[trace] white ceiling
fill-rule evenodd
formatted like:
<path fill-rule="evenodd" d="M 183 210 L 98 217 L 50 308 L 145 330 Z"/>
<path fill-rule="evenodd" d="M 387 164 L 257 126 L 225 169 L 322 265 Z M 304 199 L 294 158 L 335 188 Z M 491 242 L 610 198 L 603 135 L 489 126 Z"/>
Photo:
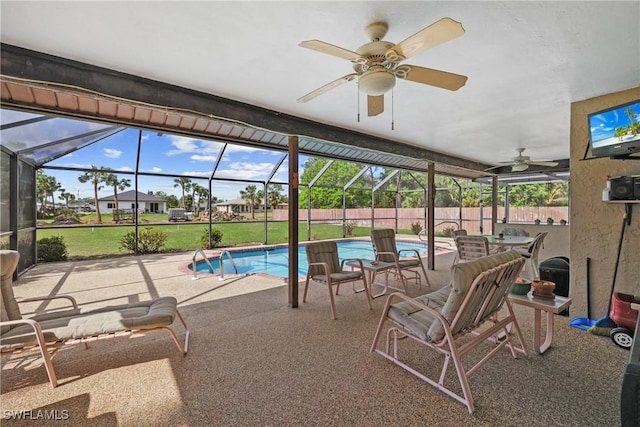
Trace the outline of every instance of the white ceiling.
<path fill-rule="evenodd" d="M 0 1 L 2 42 L 257 105 L 266 108 L 490 164 L 507 161 L 516 155 L 516 148 L 523 146 L 534 161 L 569 158 L 570 103 L 640 85 L 640 1 L 590 2 L 522 1 L 496 2 L 429 1 L 415 2 L 378 1 L 356 2 L 20 2 Z M 357 122 L 358 98 L 356 82 L 347 83 L 304 104 L 295 102 L 299 97 L 339 77 L 354 72 L 349 61 L 299 47 L 300 40 L 317 39 L 354 51 L 368 40 L 363 28 L 371 22 L 383 20 L 390 24 L 385 40 L 396 43 L 445 16 L 463 23 L 465 35 L 410 58 L 405 63 L 468 75 L 467 85 L 455 92 L 401 80 L 394 89 L 393 116 L 396 130 L 391 130 L 391 96 L 386 95 L 385 113 L 375 117 L 366 117 L 366 96 L 360 95 L 360 123 Z"/>

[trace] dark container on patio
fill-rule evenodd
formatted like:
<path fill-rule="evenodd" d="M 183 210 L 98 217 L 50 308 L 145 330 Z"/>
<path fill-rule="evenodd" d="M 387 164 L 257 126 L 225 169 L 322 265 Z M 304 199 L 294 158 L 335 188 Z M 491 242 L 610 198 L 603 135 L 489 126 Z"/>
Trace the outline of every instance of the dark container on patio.
<path fill-rule="evenodd" d="M 569 258 L 565 257 L 553 257 L 555 258 L 550 258 L 540 263 L 539 267 L 541 280 L 547 280 L 555 283 L 556 285 L 554 293 L 557 295 L 567 297 L 569 296 L 569 277 L 570 265 Z M 558 314 L 567 316 L 570 314 L 568 309 Z"/>

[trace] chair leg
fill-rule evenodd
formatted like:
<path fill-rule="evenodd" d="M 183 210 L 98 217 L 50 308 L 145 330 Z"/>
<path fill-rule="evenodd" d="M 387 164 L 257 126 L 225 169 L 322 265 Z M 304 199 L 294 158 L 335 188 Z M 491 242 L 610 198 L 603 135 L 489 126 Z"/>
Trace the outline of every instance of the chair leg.
<path fill-rule="evenodd" d="M 327 285 L 328 287 L 330 298 L 331 305 L 332 315 L 333 320 L 336 320 L 337 318 L 336 312 L 335 301 L 331 287 L 331 283 L 329 282 Z"/>
<path fill-rule="evenodd" d="M 423 272 L 426 284 L 429 289 L 433 289 L 432 288 L 430 281 L 428 277 L 427 272 L 422 262 L 421 261 L 420 265 L 422 272 Z"/>
<path fill-rule="evenodd" d="M 303 295 L 303 303 L 306 302 L 307 293 L 309 282 L 309 277 L 308 274 L 305 281 L 305 285 Z"/>
<path fill-rule="evenodd" d="M 472 393 L 469 385 L 468 378 L 466 373 L 465 368 L 461 360 L 460 356 L 454 346 L 451 346 L 451 357 L 453 360 L 461 388 L 463 393 L 464 399 L 460 400 L 467 406 L 467 408 L 470 414 L 474 412 L 474 405 Z"/>
<path fill-rule="evenodd" d="M 362 275 L 362 280 L 364 285 L 368 308 L 371 310 L 373 309 L 372 303 L 372 299 L 370 286 L 367 282 L 366 276 Z"/>
<path fill-rule="evenodd" d="M 54 367 L 52 362 L 51 357 L 44 342 L 39 342 L 39 346 L 43 359 L 46 371 L 51 384 L 53 388 L 57 387 L 57 379 Z"/>
<path fill-rule="evenodd" d="M 176 310 L 176 313 L 182 324 L 185 330 L 185 336 L 184 345 L 181 345 L 174 331 L 167 327 L 167 328 L 171 334 L 174 341 L 181 353 L 186 356 L 188 350 L 189 338 L 190 332 L 184 319 L 180 312 Z"/>
<path fill-rule="evenodd" d="M 34 331 L 36 336 L 36 340 L 43 359 L 46 371 L 50 382 L 53 388 L 57 387 L 57 378 L 50 354 L 49 354 L 45 339 L 41 328 L 37 322 L 31 320 L 27 320 L 27 321 Z"/>

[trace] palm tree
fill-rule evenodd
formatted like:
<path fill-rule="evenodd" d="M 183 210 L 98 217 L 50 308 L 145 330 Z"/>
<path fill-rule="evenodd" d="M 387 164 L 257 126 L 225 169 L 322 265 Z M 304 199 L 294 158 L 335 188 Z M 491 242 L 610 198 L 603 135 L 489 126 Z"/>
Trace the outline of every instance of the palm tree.
<path fill-rule="evenodd" d="M 286 202 L 286 197 L 280 192 L 284 189 L 281 184 L 269 184 L 268 189 L 268 203 L 272 210 L 275 210 L 279 204 Z"/>
<path fill-rule="evenodd" d="M 185 192 L 190 190 L 191 188 L 192 183 L 190 179 L 185 177 L 181 177 L 179 178 L 175 178 L 174 181 L 174 188 L 180 187 L 182 192 L 181 202 L 183 210 L 184 209 L 186 209 L 185 196 Z"/>
<path fill-rule="evenodd" d="M 55 206 L 54 193 L 62 186 L 57 181 L 55 177 L 46 175 L 40 169 L 36 173 L 36 186 L 37 196 L 41 203 L 41 216 L 45 216 L 44 215 L 46 211 L 46 205 L 47 199 L 50 195 L 52 200 L 52 205 L 55 211 Z"/>
<path fill-rule="evenodd" d="M 113 174 L 107 174 L 104 179 L 104 183 L 112 187 L 114 192 L 114 196 L 115 210 L 119 210 L 118 194 L 118 190 L 123 191 L 127 188 L 131 187 L 131 179 L 123 179 L 119 180 L 117 175 Z"/>
<path fill-rule="evenodd" d="M 106 168 L 102 167 L 99 168 L 94 165 L 91 165 L 91 170 L 86 172 L 78 177 L 79 182 L 84 183 L 90 182 L 93 184 L 94 194 L 94 201 L 96 209 L 97 222 L 101 223 L 102 219 L 98 201 L 98 191 L 103 188 L 99 184 L 103 182 L 107 173 L 105 172 Z"/>
<path fill-rule="evenodd" d="M 194 182 L 191 187 L 194 216 L 198 216 L 199 206 L 203 198 L 205 201 L 208 196 L 208 190 L 202 186 Z"/>
<path fill-rule="evenodd" d="M 260 203 L 261 199 L 263 196 L 263 191 L 257 191 L 257 187 L 254 185 L 248 185 L 245 189 L 240 191 L 241 198 L 249 204 L 252 217 L 252 219 L 255 219 L 255 206 Z"/>
<path fill-rule="evenodd" d="M 58 191 L 60 192 L 59 199 L 64 200 L 65 202 L 65 206 L 68 210 L 69 206 L 69 202 L 75 200 L 75 195 L 66 191 L 66 189 L 62 188 Z"/>

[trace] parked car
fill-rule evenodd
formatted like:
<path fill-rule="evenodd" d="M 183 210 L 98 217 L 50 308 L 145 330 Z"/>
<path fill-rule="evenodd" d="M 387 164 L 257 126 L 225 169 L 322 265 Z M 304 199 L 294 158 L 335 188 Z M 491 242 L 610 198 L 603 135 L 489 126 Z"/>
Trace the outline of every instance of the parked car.
<path fill-rule="evenodd" d="M 189 221 L 189 218 L 186 213 L 184 209 L 180 208 L 172 208 L 168 209 L 168 221 Z"/>

